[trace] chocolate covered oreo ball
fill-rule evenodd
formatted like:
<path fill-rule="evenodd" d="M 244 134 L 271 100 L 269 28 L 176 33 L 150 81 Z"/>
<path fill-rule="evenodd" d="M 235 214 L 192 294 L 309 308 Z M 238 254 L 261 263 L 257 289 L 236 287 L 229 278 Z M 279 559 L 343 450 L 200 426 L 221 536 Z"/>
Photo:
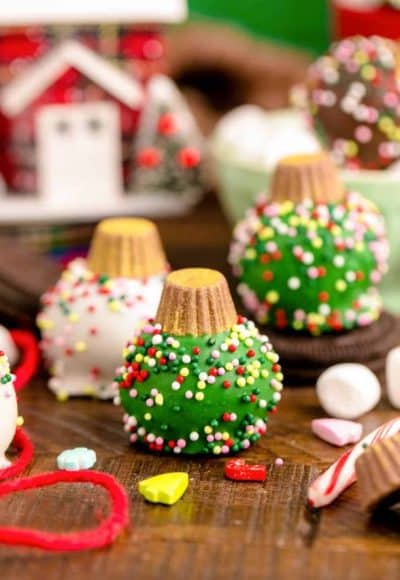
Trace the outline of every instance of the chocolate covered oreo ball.
<path fill-rule="evenodd" d="M 236 314 L 226 280 L 218 271 L 205 269 L 184 269 L 168 275 L 155 321 L 147 324 L 140 335 L 132 340 L 125 349 L 125 361 L 116 379 L 118 394 L 115 401 L 125 408 L 124 422 L 131 441 L 144 443 L 150 450 L 170 453 L 226 455 L 248 448 L 266 432 L 268 413 L 274 410 L 281 396 L 283 378 L 277 356 L 267 337 L 260 334 L 254 323 Z"/>
<path fill-rule="evenodd" d="M 321 57 L 310 67 L 307 80 L 308 108 L 314 126 L 324 145 L 328 147 L 337 163 L 348 168 L 381 169 L 400 158 L 400 99 L 396 45 L 390 41 L 379 37 L 365 37 L 357 36 L 345 39 L 333 44 L 327 54 Z"/>
<path fill-rule="evenodd" d="M 238 290 L 246 307 L 255 317 L 258 322 L 283 330 L 306 331 L 314 335 L 351 329 L 360 326 L 366 326 L 377 320 L 381 312 L 381 299 L 377 287 L 387 268 L 388 247 L 383 219 L 374 205 L 356 193 L 345 193 L 339 181 L 335 167 L 326 154 L 290 157 L 281 161 L 273 177 L 270 200 L 261 199 L 257 204 L 236 227 L 230 253 L 230 261 L 239 280 Z"/>

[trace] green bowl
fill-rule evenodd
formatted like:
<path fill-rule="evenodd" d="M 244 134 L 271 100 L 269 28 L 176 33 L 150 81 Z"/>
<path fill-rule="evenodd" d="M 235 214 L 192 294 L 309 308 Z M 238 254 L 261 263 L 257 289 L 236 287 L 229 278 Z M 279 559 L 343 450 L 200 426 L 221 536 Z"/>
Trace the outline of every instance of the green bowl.
<path fill-rule="evenodd" d="M 388 172 L 374 171 L 360 171 L 356 172 L 342 171 L 342 178 L 348 189 L 359 192 L 372 201 L 378 206 L 385 218 L 391 251 L 389 270 L 381 286 L 385 307 L 395 313 L 400 313 L 400 175 Z M 221 203 L 225 213 L 230 222 L 234 224 L 244 216 L 246 209 L 252 206 L 258 194 L 268 190 L 271 173 L 266 169 L 255 166 L 235 160 L 229 160 L 214 151 L 215 171 L 219 186 L 218 190 Z"/>

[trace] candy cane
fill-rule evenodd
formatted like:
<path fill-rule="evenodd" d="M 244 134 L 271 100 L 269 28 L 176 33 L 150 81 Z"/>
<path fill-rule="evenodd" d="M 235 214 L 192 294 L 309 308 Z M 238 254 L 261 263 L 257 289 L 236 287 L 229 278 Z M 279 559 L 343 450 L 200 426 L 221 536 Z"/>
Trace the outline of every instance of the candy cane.
<path fill-rule="evenodd" d="M 350 450 L 346 452 L 311 484 L 308 491 L 308 499 L 310 506 L 317 508 L 326 506 L 332 502 L 346 489 L 356 481 L 355 464 L 358 458 L 368 446 L 372 445 L 378 441 L 392 436 L 400 432 L 400 417 L 398 417 L 382 425 L 370 433 L 359 442 Z"/>

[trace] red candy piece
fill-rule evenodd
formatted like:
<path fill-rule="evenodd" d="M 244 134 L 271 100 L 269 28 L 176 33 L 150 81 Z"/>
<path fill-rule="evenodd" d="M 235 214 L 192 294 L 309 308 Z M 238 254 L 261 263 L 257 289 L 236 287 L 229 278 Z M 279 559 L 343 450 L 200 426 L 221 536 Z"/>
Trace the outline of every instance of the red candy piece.
<path fill-rule="evenodd" d="M 224 474 L 227 479 L 238 481 L 251 481 L 264 482 L 267 477 L 267 471 L 265 466 L 260 464 L 249 464 L 243 459 L 231 459 L 225 465 Z"/>

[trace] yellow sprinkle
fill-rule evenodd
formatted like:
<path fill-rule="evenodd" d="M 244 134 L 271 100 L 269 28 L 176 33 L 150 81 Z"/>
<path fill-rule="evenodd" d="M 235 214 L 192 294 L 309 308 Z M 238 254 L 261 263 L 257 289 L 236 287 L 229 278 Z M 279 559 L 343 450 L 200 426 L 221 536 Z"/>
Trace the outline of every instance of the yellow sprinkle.
<path fill-rule="evenodd" d="M 23 416 L 18 416 L 16 422 L 17 427 L 22 427 L 24 424 L 24 420 Z"/>
<path fill-rule="evenodd" d="M 251 373 L 251 375 L 254 379 L 258 379 L 260 375 L 259 371 L 258 370 L 254 370 Z"/>
<path fill-rule="evenodd" d="M 221 452 L 221 447 L 218 445 L 216 445 L 213 449 L 213 453 L 217 455 L 219 455 Z"/>
<path fill-rule="evenodd" d="M 69 399 L 69 395 L 67 391 L 63 390 L 59 390 L 61 391 L 57 391 L 56 396 L 58 402 L 65 402 Z"/>
<path fill-rule="evenodd" d="M 185 367 L 183 367 L 180 371 L 179 375 L 186 377 L 189 375 L 189 369 Z"/>
<path fill-rule="evenodd" d="M 321 248 L 323 244 L 323 240 L 321 238 L 317 237 L 318 238 L 314 238 L 311 242 L 313 247 L 319 249 Z"/>
<path fill-rule="evenodd" d="M 119 301 L 113 300 L 108 303 L 108 307 L 111 311 L 116 312 L 117 312 L 121 311 L 122 307 L 122 305 Z"/>
<path fill-rule="evenodd" d="M 269 239 L 274 237 L 274 230 L 270 227 L 265 227 L 260 230 L 259 234 L 258 234 L 260 239 L 263 240 Z"/>
<path fill-rule="evenodd" d="M 223 432 L 222 435 L 222 439 L 225 441 L 229 439 L 230 437 L 229 433 L 227 432 Z"/>
<path fill-rule="evenodd" d="M 37 324 L 40 330 L 46 331 L 47 330 L 52 330 L 54 327 L 55 326 L 53 321 L 49 319 L 41 318 L 40 318 L 37 320 Z"/>
<path fill-rule="evenodd" d="M 300 321 L 297 320 L 293 321 L 292 325 L 295 330 L 300 330 L 304 328 L 304 324 Z"/>
<path fill-rule="evenodd" d="M 369 64 L 365 64 L 361 69 L 360 76 L 365 80 L 370 81 L 374 79 L 376 75 L 376 71 L 375 67 Z"/>
<path fill-rule="evenodd" d="M 79 321 L 80 319 L 80 318 L 79 314 L 75 312 L 71 312 L 68 317 L 69 321 L 75 323 Z"/>
<path fill-rule="evenodd" d="M 206 383 L 203 381 L 198 381 L 197 386 L 198 389 L 202 390 L 206 388 Z"/>
<path fill-rule="evenodd" d="M 253 376 L 248 376 L 246 380 L 247 384 L 252 385 L 253 385 L 255 381 Z"/>
<path fill-rule="evenodd" d="M 202 401 L 204 398 L 204 393 L 202 392 L 197 392 L 195 395 L 195 399 L 198 401 Z"/>
<path fill-rule="evenodd" d="M 256 258 L 257 254 L 255 249 L 253 248 L 248 248 L 245 253 L 245 258 L 251 260 Z"/>
<path fill-rule="evenodd" d="M 279 211 L 280 215 L 285 215 L 292 212 L 294 208 L 294 204 L 292 201 L 288 200 L 280 204 L 280 206 Z"/>
<path fill-rule="evenodd" d="M 239 377 L 236 382 L 239 387 L 244 387 L 246 384 L 246 379 L 243 377 Z"/>
<path fill-rule="evenodd" d="M 84 395 L 89 396 L 90 396 L 94 395 L 95 391 L 94 387 L 91 385 L 86 385 L 83 389 Z"/>
<path fill-rule="evenodd" d="M 164 402 L 164 398 L 162 394 L 160 393 L 158 393 L 155 398 L 155 404 L 159 406 L 162 406 Z"/>
<path fill-rule="evenodd" d="M 264 368 L 261 372 L 261 376 L 264 378 L 267 378 L 269 375 L 269 371 L 265 369 Z"/>
<path fill-rule="evenodd" d="M 364 243 L 360 241 L 355 243 L 354 247 L 357 252 L 361 252 L 364 251 L 365 247 Z"/>
<path fill-rule="evenodd" d="M 135 356 L 135 362 L 142 362 L 144 357 L 143 356 L 141 353 L 137 353 Z"/>
<path fill-rule="evenodd" d="M 155 357 L 157 359 L 161 358 L 162 356 L 162 350 L 161 352 L 160 350 L 156 352 Z"/>
<path fill-rule="evenodd" d="M 280 297 L 278 292 L 273 290 L 272 290 L 268 292 L 267 291 L 266 298 L 267 302 L 271 303 L 269 304 L 274 304 L 278 302 Z"/>
<path fill-rule="evenodd" d="M 232 363 L 229 362 L 225 364 L 225 368 L 227 371 L 231 371 L 233 370 L 233 366 Z"/>
<path fill-rule="evenodd" d="M 211 434 L 213 432 L 213 428 L 210 426 L 205 426 L 204 429 L 205 434 Z"/>
<path fill-rule="evenodd" d="M 345 150 L 345 154 L 349 157 L 355 157 L 358 153 L 358 148 L 359 150 L 357 143 L 351 140 L 347 141 L 344 148 Z"/>
<path fill-rule="evenodd" d="M 347 288 L 347 285 L 345 281 L 343 280 L 337 280 L 335 285 L 336 289 L 340 292 L 344 292 Z"/>
<path fill-rule="evenodd" d="M 86 342 L 82 341 L 79 341 L 75 343 L 74 348 L 76 352 L 84 352 L 87 350 L 87 346 Z"/>
<path fill-rule="evenodd" d="M 146 421 L 150 421 L 152 418 L 152 414 L 148 412 L 144 414 L 144 418 Z"/>

